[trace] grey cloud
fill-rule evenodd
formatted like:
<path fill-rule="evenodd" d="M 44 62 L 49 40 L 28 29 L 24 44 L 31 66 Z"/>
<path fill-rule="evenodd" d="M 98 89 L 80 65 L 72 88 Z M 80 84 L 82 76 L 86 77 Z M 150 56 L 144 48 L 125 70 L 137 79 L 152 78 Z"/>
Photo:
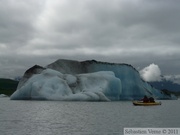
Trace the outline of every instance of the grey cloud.
<path fill-rule="evenodd" d="M 178 70 L 179 64 L 178 60 L 180 57 L 179 53 L 180 49 L 179 43 L 180 31 L 179 27 L 180 21 L 180 14 L 178 14 L 180 9 L 180 2 L 176 0 L 171 1 L 167 0 L 153 0 L 149 1 L 139 0 L 111 0 L 113 1 L 105 0 L 67 0 L 60 1 L 56 0 L 38 0 L 26 1 L 20 0 L 18 1 L 2 0 L 0 2 L 0 56 L 4 58 L 0 61 L 4 71 L 7 69 L 6 73 L 1 74 L 0 76 L 5 76 L 10 66 L 19 71 L 32 65 L 40 63 L 41 64 L 46 65 L 54 61 L 59 58 L 64 58 L 80 60 L 91 59 L 95 59 L 105 61 L 123 63 L 128 63 L 134 66 L 143 68 L 152 63 L 156 63 L 161 69 L 162 73 L 180 74 Z M 6 63 L 3 59 L 9 60 Z M 12 71 L 12 75 L 16 74 Z M 17 62 L 12 61 L 17 60 Z"/>
<path fill-rule="evenodd" d="M 26 43 L 28 39 L 32 38 L 33 26 L 33 20 L 37 19 L 36 18 L 36 11 L 39 11 L 40 8 L 38 2 L 35 3 L 35 1 L 28 1 L 26 2 L 22 0 L 16 1 L 5 0 L 1 0 L 0 3 L 0 20 L 1 18 L 0 25 L 0 42 L 6 44 L 12 48 L 20 47 Z"/>
<path fill-rule="evenodd" d="M 62 16 L 62 12 L 64 15 L 63 8 L 58 17 L 58 12 L 53 16 L 55 17 L 50 19 L 54 20 L 49 22 L 50 27 L 53 27 L 50 32 L 55 33 L 63 33 L 58 35 L 51 37 L 47 35 L 51 42 L 55 41 L 59 41 L 57 45 L 62 48 L 68 46 L 68 41 L 70 47 L 77 45 L 80 47 L 84 45 L 91 47 L 99 47 L 103 48 L 109 46 L 117 46 L 123 47 L 125 46 L 134 47 L 133 42 L 136 42 L 136 45 L 145 46 L 147 45 L 138 43 L 142 40 L 165 40 L 166 37 L 170 35 L 159 32 L 155 26 L 159 27 L 163 25 L 161 21 L 155 21 L 158 20 L 153 18 L 159 18 L 164 19 L 155 12 L 153 8 L 147 9 L 148 5 L 146 2 L 143 9 L 139 8 L 143 6 L 139 4 L 135 5 L 128 2 L 121 6 L 117 6 L 117 8 L 114 12 L 114 5 L 116 4 L 107 3 L 107 1 L 103 2 L 103 4 L 87 1 L 92 4 L 89 5 L 84 4 L 80 4 L 78 8 L 78 4 L 74 3 L 76 8 L 71 8 L 74 6 L 71 4 L 64 8 L 68 15 L 66 16 Z M 87 8 L 88 13 L 87 11 L 84 15 L 83 9 Z M 162 29 L 169 29 L 167 26 Z M 159 8 L 155 6 L 155 11 Z M 82 8 L 81 5 L 85 6 L 85 8 Z M 164 8 L 161 12 L 166 11 Z M 124 25 L 129 23 L 129 26 Z M 128 45 L 126 41 L 130 42 Z M 123 2 L 118 4 L 124 4 Z M 122 6 L 124 10 L 121 9 Z M 140 11 L 137 9 L 142 9 Z M 78 9 L 78 11 L 74 10 Z M 167 18 L 166 16 L 163 18 Z M 170 25 L 172 24 L 166 23 Z"/>

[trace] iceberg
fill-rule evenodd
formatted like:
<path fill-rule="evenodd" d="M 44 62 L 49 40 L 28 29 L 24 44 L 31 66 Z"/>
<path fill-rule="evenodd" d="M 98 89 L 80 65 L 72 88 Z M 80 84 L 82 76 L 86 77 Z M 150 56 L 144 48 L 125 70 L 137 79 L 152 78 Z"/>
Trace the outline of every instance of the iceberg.
<path fill-rule="evenodd" d="M 145 95 L 154 97 L 156 99 L 171 99 L 171 97 L 165 94 L 161 91 L 154 88 L 146 82 L 142 80 L 139 73 L 135 68 L 130 65 L 126 64 L 119 64 L 102 62 L 98 62 L 94 60 L 90 61 L 85 61 L 81 62 L 69 60 L 57 60 L 57 61 L 44 67 L 38 66 L 36 65 L 26 71 L 18 86 L 16 91 L 11 95 L 10 99 L 15 100 L 52 100 L 75 101 L 111 101 L 128 100 L 141 99 Z"/>
<path fill-rule="evenodd" d="M 0 94 L 0 98 L 8 97 L 8 96 L 4 94 Z"/>

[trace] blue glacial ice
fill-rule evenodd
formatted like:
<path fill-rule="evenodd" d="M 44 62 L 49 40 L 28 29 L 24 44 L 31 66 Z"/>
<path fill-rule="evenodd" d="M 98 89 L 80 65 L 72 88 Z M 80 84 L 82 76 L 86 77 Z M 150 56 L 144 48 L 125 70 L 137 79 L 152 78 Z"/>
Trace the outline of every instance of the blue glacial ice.
<path fill-rule="evenodd" d="M 39 74 L 34 75 L 19 89 L 11 96 L 11 99 L 24 99 L 24 100 L 28 99 L 41 100 L 39 99 L 48 100 L 62 100 L 69 101 L 67 100 L 84 101 L 104 101 L 115 100 L 119 100 L 119 96 L 121 93 L 121 83 L 120 79 L 116 78 L 113 72 L 109 71 L 103 71 L 94 73 L 84 74 L 73 75 L 69 74 L 63 74 L 57 71 L 50 69 L 45 69 Z"/>

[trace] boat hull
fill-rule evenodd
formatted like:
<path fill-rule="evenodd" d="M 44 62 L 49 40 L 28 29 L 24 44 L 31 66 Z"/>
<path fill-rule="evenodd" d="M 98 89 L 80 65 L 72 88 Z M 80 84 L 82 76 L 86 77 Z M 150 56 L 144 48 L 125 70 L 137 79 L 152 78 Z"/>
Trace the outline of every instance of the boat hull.
<path fill-rule="evenodd" d="M 150 102 L 146 103 L 139 101 L 133 101 L 133 105 L 138 106 L 148 106 L 161 105 L 161 102 Z"/>

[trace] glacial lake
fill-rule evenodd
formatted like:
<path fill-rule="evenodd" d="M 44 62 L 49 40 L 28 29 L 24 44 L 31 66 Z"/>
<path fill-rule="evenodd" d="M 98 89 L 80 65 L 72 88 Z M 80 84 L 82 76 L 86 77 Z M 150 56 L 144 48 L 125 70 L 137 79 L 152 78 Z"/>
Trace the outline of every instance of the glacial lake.
<path fill-rule="evenodd" d="M 52 101 L 25 101 L 21 100 L 19 101 L 11 100 L 8 98 L 0 98 L 0 135 L 123 135 L 123 129 L 136 127 L 138 128 L 143 127 L 161 128 L 176 127 L 180 128 L 180 100 L 162 100 L 162 105 L 158 106 L 133 106 L 131 101 L 107 102 L 74 102 Z"/>

